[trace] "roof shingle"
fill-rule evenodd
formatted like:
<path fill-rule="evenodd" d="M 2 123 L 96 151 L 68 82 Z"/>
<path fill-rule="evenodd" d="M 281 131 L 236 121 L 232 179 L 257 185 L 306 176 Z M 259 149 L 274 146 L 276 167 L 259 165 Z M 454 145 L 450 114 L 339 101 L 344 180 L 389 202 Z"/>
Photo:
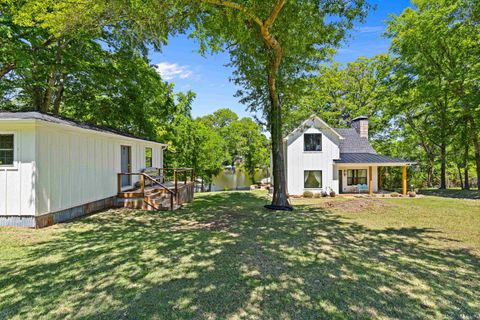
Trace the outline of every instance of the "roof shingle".
<path fill-rule="evenodd" d="M 344 139 L 340 141 L 339 147 L 340 149 L 340 153 L 362 153 L 377 154 L 373 148 L 370 144 L 367 138 L 363 138 L 359 135 L 355 129 L 351 128 L 334 128 Z"/>

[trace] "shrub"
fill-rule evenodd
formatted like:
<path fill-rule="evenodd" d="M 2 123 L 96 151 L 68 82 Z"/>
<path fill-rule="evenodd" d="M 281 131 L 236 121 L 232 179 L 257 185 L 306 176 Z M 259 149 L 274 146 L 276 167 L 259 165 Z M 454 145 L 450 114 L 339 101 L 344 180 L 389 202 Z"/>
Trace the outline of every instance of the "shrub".
<path fill-rule="evenodd" d="M 399 197 L 400 195 L 400 194 L 396 192 L 393 192 L 389 195 L 392 197 Z"/>
<path fill-rule="evenodd" d="M 332 198 L 336 196 L 336 195 L 335 191 L 331 190 L 333 191 L 330 191 L 330 197 L 332 197 Z"/>
<path fill-rule="evenodd" d="M 416 192 L 414 191 L 410 191 L 409 193 L 408 191 L 408 196 L 411 197 L 416 197 Z"/>
<path fill-rule="evenodd" d="M 314 194 L 310 191 L 304 191 L 303 193 L 303 197 L 306 198 L 313 198 Z"/>

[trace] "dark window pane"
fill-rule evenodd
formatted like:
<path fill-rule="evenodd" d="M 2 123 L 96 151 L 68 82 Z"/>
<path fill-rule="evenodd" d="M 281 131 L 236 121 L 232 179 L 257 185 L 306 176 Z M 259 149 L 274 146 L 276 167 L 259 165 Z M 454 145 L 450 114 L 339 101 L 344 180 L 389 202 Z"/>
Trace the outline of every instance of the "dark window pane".
<path fill-rule="evenodd" d="M 356 170 L 358 175 L 358 177 L 365 177 L 366 179 L 367 175 L 367 170 Z"/>
<path fill-rule="evenodd" d="M 0 135 L 0 149 L 13 149 L 14 140 L 14 136 L 12 135 Z"/>
<path fill-rule="evenodd" d="M 347 170 L 347 185 L 367 184 L 367 170 L 365 169 L 359 169 L 355 170 Z"/>
<path fill-rule="evenodd" d="M 304 171 L 304 188 L 322 188 L 322 171 Z"/>
<path fill-rule="evenodd" d="M 145 151 L 146 162 L 146 166 L 147 168 L 152 167 L 153 163 L 152 165 L 152 148 L 146 148 Z"/>
<path fill-rule="evenodd" d="M 13 150 L 0 150 L 0 165 L 12 165 L 13 163 Z"/>
<path fill-rule="evenodd" d="M 304 134 L 304 151 L 321 151 L 322 149 L 322 135 L 320 134 Z"/>

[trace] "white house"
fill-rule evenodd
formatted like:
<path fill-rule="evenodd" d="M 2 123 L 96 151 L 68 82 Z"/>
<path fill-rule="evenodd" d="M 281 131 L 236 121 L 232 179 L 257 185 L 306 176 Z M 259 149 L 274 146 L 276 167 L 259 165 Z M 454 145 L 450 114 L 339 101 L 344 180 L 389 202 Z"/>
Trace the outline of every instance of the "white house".
<path fill-rule="evenodd" d="M 284 139 L 286 167 L 287 192 L 291 195 L 301 195 L 306 191 L 319 192 L 324 191 L 328 192 L 332 190 L 337 193 L 353 193 L 364 192 L 373 193 L 379 191 L 379 168 L 387 166 L 403 166 L 403 192 L 406 193 L 406 166 L 413 164 L 409 161 L 377 154 L 370 144 L 368 137 L 368 117 L 359 117 L 353 120 L 350 128 L 333 128 L 316 116 L 311 116 Z"/>
<path fill-rule="evenodd" d="M 132 188 L 138 178 L 134 176 L 117 176 L 121 172 L 137 172 L 146 167 L 163 168 L 163 150 L 167 145 L 124 134 L 105 128 L 68 120 L 36 112 L 20 112 L 16 113 L 0 112 L 0 226 L 12 226 L 41 227 L 67 220 L 112 206 L 120 186 L 122 190 Z"/>

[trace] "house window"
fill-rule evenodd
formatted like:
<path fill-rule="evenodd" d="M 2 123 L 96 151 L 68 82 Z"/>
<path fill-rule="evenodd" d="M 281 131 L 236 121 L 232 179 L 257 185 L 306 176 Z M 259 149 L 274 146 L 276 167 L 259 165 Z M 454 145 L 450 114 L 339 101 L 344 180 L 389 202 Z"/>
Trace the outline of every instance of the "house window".
<path fill-rule="evenodd" d="M 0 134 L 0 166 L 5 165 L 13 165 L 14 157 L 14 135 L 12 134 Z"/>
<path fill-rule="evenodd" d="M 316 134 L 304 134 L 304 151 L 322 151 L 322 134 Z"/>
<path fill-rule="evenodd" d="M 367 184 L 367 170 L 365 169 L 356 169 L 354 170 L 347 170 L 347 185 L 352 186 L 350 185 Z"/>
<path fill-rule="evenodd" d="M 152 148 L 147 148 L 149 147 L 145 148 L 145 164 L 146 168 L 149 168 L 153 166 L 152 157 Z"/>
<path fill-rule="evenodd" d="M 322 171 L 317 171 L 308 170 L 304 171 L 304 188 L 308 188 L 315 189 L 322 188 Z"/>

